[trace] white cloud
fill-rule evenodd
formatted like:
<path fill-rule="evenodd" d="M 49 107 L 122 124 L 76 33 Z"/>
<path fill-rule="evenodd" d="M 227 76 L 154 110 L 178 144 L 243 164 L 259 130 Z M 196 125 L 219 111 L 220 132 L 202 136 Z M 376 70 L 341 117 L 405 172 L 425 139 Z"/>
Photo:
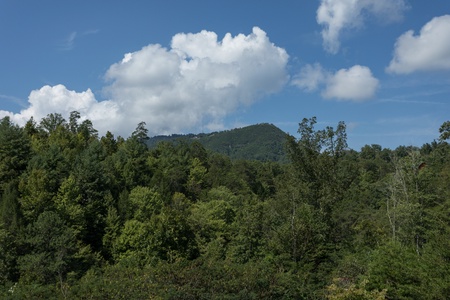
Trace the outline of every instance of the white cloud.
<path fill-rule="evenodd" d="M 368 15 L 374 15 L 379 18 L 382 22 L 388 23 L 400 20 L 404 11 L 407 7 L 404 0 L 322 0 L 318 9 L 316 18 L 319 25 L 324 27 L 322 31 L 323 44 L 326 51 L 335 55 L 339 50 L 340 46 L 340 36 L 342 31 L 346 29 L 352 29 L 361 27 L 364 23 L 364 18 Z"/>
<path fill-rule="evenodd" d="M 170 50 L 154 44 L 149 45 L 136 52 L 125 54 L 123 60 L 112 65 L 104 75 L 109 84 L 104 88 L 105 95 L 110 99 L 106 101 L 97 101 L 90 90 L 79 93 L 67 89 L 61 85 L 44 87 L 31 93 L 29 97 L 29 107 L 14 115 L 5 111 L 0 111 L 0 116 L 10 115 L 18 124 L 23 124 L 33 115 L 36 121 L 50 113 L 57 112 L 67 117 L 71 111 L 76 110 L 93 121 L 95 127 L 102 133 L 108 130 L 127 137 L 140 121 L 146 121 L 150 134 L 163 134 L 185 132 L 203 127 L 214 129 L 220 128 L 225 117 L 240 107 L 249 105 L 264 95 L 280 90 L 288 80 L 286 68 L 288 56 L 285 50 L 272 44 L 264 31 L 254 26 L 252 33 L 248 35 L 240 34 L 234 37 L 227 33 L 220 42 L 214 32 L 203 31 L 195 34 L 178 34 L 173 37 Z"/>
<path fill-rule="evenodd" d="M 24 125 L 32 116 L 37 122 L 51 113 L 58 113 L 67 118 L 72 111 L 78 111 L 82 115 L 84 119 L 88 118 L 98 125 L 98 129 L 104 132 L 109 129 L 106 123 L 111 119 L 120 118 L 119 111 L 117 104 L 111 101 L 98 102 L 90 89 L 84 92 L 79 93 L 69 90 L 64 85 L 58 85 L 54 86 L 45 86 L 40 89 L 31 92 L 28 100 L 29 106 L 17 114 L 6 111 L 0 111 L 0 118 L 6 116 L 10 116 L 11 120 L 17 124 Z"/>
<path fill-rule="evenodd" d="M 399 37 L 395 45 L 394 56 L 387 69 L 388 72 L 403 74 L 407 74 L 417 71 L 450 70 L 450 15 L 443 16 L 434 18 L 424 26 L 422 28 L 419 35 L 415 36 L 412 30 L 408 31 Z"/>
<path fill-rule="evenodd" d="M 270 42 L 264 31 L 256 27 L 250 35 L 240 34 L 234 37 L 227 33 L 221 42 L 214 32 L 204 31 L 194 34 L 177 34 L 172 38 L 171 49 L 166 49 L 158 45 L 150 45 L 136 52 L 126 55 L 122 61 L 111 66 L 105 77 L 112 83 L 104 90 L 127 110 L 127 116 L 133 125 L 144 119 L 150 131 L 157 133 L 170 133 L 183 131 L 201 124 L 215 129 L 224 117 L 242 105 L 249 105 L 264 94 L 275 92 L 283 86 L 287 79 L 286 66 L 288 59 L 287 53 Z"/>
<path fill-rule="evenodd" d="M 299 75 L 295 76 L 292 83 L 301 89 L 308 91 L 313 91 L 321 87 L 322 89 L 321 95 L 327 99 L 335 98 L 334 99 L 358 102 L 370 99 L 374 96 L 379 85 L 379 81 L 372 74 L 370 69 L 364 66 L 356 65 L 348 69 L 341 69 L 334 74 L 323 69 L 319 63 L 312 66 L 310 65 L 305 66 L 300 72 Z"/>
<path fill-rule="evenodd" d="M 337 72 L 328 79 L 326 88 L 321 95 L 326 98 L 336 98 L 342 100 L 362 101 L 373 97 L 379 85 L 378 79 L 374 78 L 369 68 L 364 66 L 356 65 L 349 69 L 342 69 Z"/>
<path fill-rule="evenodd" d="M 312 91 L 316 90 L 319 86 L 326 81 L 327 73 L 320 64 L 317 63 L 313 65 L 307 65 L 301 69 L 300 73 L 294 77 L 290 84 L 292 84 L 300 88 L 300 89 L 304 89 L 308 91 Z"/>

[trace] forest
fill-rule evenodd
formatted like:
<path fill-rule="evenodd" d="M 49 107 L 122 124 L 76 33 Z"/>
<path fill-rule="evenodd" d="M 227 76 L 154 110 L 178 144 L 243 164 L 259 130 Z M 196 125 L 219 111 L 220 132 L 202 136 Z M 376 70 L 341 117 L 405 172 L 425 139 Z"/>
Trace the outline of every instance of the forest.
<path fill-rule="evenodd" d="M 209 151 L 224 154 L 234 160 L 248 160 L 271 161 L 284 163 L 288 162 L 284 146 L 286 138 L 286 133 L 274 125 L 266 123 L 263 123 L 217 132 L 194 134 L 174 134 L 169 136 L 165 135 L 154 136 L 145 141 L 149 148 L 154 148 L 160 141 L 176 142 L 180 140 L 188 142 L 195 140 L 201 144 Z"/>
<path fill-rule="evenodd" d="M 450 177 L 450 121 L 436 129 L 436 139 L 419 147 L 409 146 L 387 149 L 375 144 L 362 147 L 359 151 L 348 149 L 345 122 L 339 122 L 336 126 L 317 129 L 315 117 L 300 120 L 297 137 L 286 135 L 285 146 L 288 162 L 235 159 L 209 150 L 197 141 L 160 142 L 153 149 L 146 146 L 148 132 L 144 122 L 139 123 L 129 138 L 116 137 L 109 132 L 100 137 L 90 120 L 83 120 L 75 110 L 67 121 L 60 114 L 51 114 L 37 122 L 31 118 L 24 126 L 14 125 L 7 116 L 0 121 L 0 298 L 5 299 L 447 299 L 450 294 Z"/>

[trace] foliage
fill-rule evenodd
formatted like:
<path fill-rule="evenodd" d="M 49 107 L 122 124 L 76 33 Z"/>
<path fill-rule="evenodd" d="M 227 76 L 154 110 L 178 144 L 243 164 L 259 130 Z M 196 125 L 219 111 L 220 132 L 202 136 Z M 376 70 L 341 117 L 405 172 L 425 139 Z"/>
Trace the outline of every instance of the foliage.
<path fill-rule="evenodd" d="M 378 291 L 379 290 L 366 291 L 367 280 L 364 280 L 358 287 L 354 284 L 346 284 L 344 279 L 334 279 L 332 284 L 327 287 L 327 299 L 334 300 L 382 300 L 386 299 L 386 290 Z"/>
<path fill-rule="evenodd" d="M 391 151 L 373 143 L 357 151 L 347 148 L 345 123 L 320 128 L 315 117 L 300 121 L 298 137 L 282 134 L 274 125 L 262 124 L 231 131 L 196 136 L 188 135 L 172 143 L 167 139 L 149 148 L 145 123 L 140 123 L 130 138 L 115 137 L 109 132 L 101 138 L 89 120 L 80 121 L 80 113 L 71 112 L 68 123 L 60 114 L 50 114 L 37 123 L 31 118 L 23 128 L 13 124 L 7 117 L 0 120 L 0 298 L 9 299 L 447 299 L 450 292 L 450 185 L 450 145 L 446 142 L 447 124 L 440 126 L 440 139 L 420 147 L 401 146 Z M 281 138 L 286 148 L 280 152 Z"/>
<path fill-rule="evenodd" d="M 439 131 L 441 134 L 439 138 L 442 141 L 446 140 L 450 138 L 450 121 L 447 121 L 443 123 L 439 129 Z"/>

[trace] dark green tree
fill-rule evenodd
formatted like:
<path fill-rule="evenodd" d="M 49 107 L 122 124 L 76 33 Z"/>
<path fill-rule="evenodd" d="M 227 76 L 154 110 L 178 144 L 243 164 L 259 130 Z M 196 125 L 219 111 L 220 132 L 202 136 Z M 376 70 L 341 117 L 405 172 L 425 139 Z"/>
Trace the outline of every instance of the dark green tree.
<path fill-rule="evenodd" d="M 16 259 L 17 261 L 18 247 L 17 238 L 2 226 L 4 225 L 0 223 L 0 288 L 10 282 L 14 282 L 18 279 L 17 268 Z"/>
<path fill-rule="evenodd" d="M 91 245 L 93 251 L 100 251 L 102 244 L 102 236 L 104 232 L 105 220 L 109 203 L 104 199 L 108 194 L 108 183 L 102 163 L 105 157 L 101 143 L 96 139 L 89 144 L 88 148 L 79 155 L 76 161 L 72 174 L 77 188 L 79 192 L 77 200 L 77 204 L 81 206 L 85 228 L 83 240 L 85 244 Z"/>
<path fill-rule="evenodd" d="M 117 151 L 117 146 L 118 148 L 117 142 L 114 138 L 114 135 L 109 131 L 107 131 L 107 132 L 100 140 L 105 150 L 107 155 L 111 155 Z"/>
<path fill-rule="evenodd" d="M 74 254 L 76 253 L 75 234 L 55 212 L 48 211 L 41 214 L 36 221 L 28 226 L 25 236 L 24 245 L 28 250 L 24 256 L 19 257 L 20 282 L 27 284 L 35 283 L 42 284 L 53 284 L 58 283 L 61 287 L 65 282 L 67 277 L 67 273 L 74 269 Z"/>
<path fill-rule="evenodd" d="M 9 117 L 6 117 L 0 120 L 0 192 L 4 187 L 2 186 L 12 180 L 17 180 L 18 176 L 25 170 L 31 155 L 31 150 L 29 137 L 24 133 L 23 129 L 12 123 Z"/>
<path fill-rule="evenodd" d="M 50 133 L 54 132 L 59 126 L 66 126 L 66 121 L 61 114 L 56 113 L 52 113 L 50 114 L 49 114 L 40 121 L 39 128 L 43 129 L 45 132 Z"/>
<path fill-rule="evenodd" d="M 68 125 L 71 132 L 75 134 L 78 132 L 79 125 L 78 122 L 81 117 L 80 113 L 77 111 L 72 111 L 70 114 L 69 120 L 69 124 Z"/>
<path fill-rule="evenodd" d="M 139 142 L 144 143 L 149 139 L 148 134 L 148 129 L 144 126 L 146 126 L 146 123 L 142 121 L 137 126 L 135 130 L 132 134 L 131 137 L 137 139 Z"/>
<path fill-rule="evenodd" d="M 1 216 L 0 223 L 2 223 L 4 227 L 10 231 L 10 232 L 17 233 L 22 222 L 21 217 L 21 212 L 18 200 L 19 198 L 19 194 L 16 181 L 12 181 L 4 185 L 4 190 L 3 194 L 1 198 Z"/>
<path fill-rule="evenodd" d="M 440 135 L 439 139 L 440 141 L 444 141 L 450 138 L 450 121 L 446 121 L 440 126 L 439 131 Z"/>

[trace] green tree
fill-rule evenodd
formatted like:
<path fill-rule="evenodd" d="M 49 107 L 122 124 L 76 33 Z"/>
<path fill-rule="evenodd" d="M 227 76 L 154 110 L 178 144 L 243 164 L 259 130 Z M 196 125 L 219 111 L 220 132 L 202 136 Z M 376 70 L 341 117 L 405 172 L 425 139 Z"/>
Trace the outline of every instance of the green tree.
<path fill-rule="evenodd" d="M 53 209 L 53 197 L 55 197 L 59 189 L 61 184 L 68 176 L 72 166 L 75 154 L 71 149 L 69 133 L 63 127 L 59 127 L 54 133 L 53 137 L 46 137 L 38 141 L 39 146 L 37 146 L 35 155 L 31 158 L 27 167 L 27 171 L 20 177 L 19 189 L 20 195 L 19 201 L 21 205 L 22 211 L 27 220 L 32 222 L 36 220 L 37 216 L 44 211 Z M 58 133 L 64 133 L 64 137 L 58 136 Z"/>
<path fill-rule="evenodd" d="M 245 199 L 243 204 L 236 208 L 236 215 L 234 224 L 232 225 L 233 229 L 236 233 L 233 237 L 233 239 L 230 243 L 230 249 L 228 255 L 232 260 L 238 263 L 245 263 L 253 259 L 256 259 L 262 256 L 262 254 L 264 243 L 264 238 L 267 233 L 268 229 L 267 223 L 265 219 L 265 205 L 254 196 Z"/>
<path fill-rule="evenodd" d="M 139 266 L 143 266 L 151 262 L 155 257 L 154 248 L 151 237 L 152 231 L 149 222 L 141 222 L 134 219 L 125 221 L 121 233 L 113 242 L 112 249 L 113 257 L 116 262 L 121 264 L 130 265 L 134 267 Z"/>
<path fill-rule="evenodd" d="M 158 143 L 157 148 L 153 150 L 148 158 L 147 163 L 152 172 L 152 178 L 149 185 L 155 186 L 161 194 L 169 196 L 168 202 L 170 200 L 170 196 L 177 192 L 181 193 L 185 193 L 186 185 L 190 169 L 190 159 L 189 146 L 187 143 L 181 142 L 175 145 L 175 144 L 167 142 Z"/>
<path fill-rule="evenodd" d="M 117 151 L 117 146 L 118 148 L 117 141 L 114 139 L 114 135 L 109 131 L 107 131 L 106 135 L 102 137 L 101 138 L 101 142 L 107 154 L 107 155 L 111 155 Z"/>
<path fill-rule="evenodd" d="M 53 113 L 49 114 L 44 118 L 40 121 L 39 128 L 43 129 L 46 132 L 50 134 L 55 131 L 58 127 L 62 126 L 66 126 L 66 121 L 62 116 L 61 114 L 56 113 Z"/>
<path fill-rule="evenodd" d="M 119 146 L 116 152 L 112 154 L 110 158 L 108 158 L 108 172 L 112 174 L 115 178 L 116 183 L 121 192 L 126 187 L 129 191 L 137 186 L 145 186 L 150 182 L 151 172 L 149 167 L 147 164 L 147 160 L 149 152 L 145 145 L 134 138 L 129 138 Z"/>
<path fill-rule="evenodd" d="M 429 295 L 431 286 L 426 275 L 426 266 L 423 259 L 417 255 L 412 247 L 406 247 L 394 241 L 378 248 L 372 253 L 369 264 L 367 289 L 370 290 L 376 289 L 381 290 L 387 290 L 386 298 L 391 299 L 429 299 Z"/>
<path fill-rule="evenodd" d="M 28 226 L 24 240 L 25 246 L 29 249 L 25 255 L 19 258 L 20 281 L 24 283 L 37 283 L 42 284 L 59 283 L 62 288 L 67 277 L 67 273 L 73 269 L 73 256 L 76 251 L 75 234 L 56 213 L 48 211 L 41 214 L 36 221 Z"/>
<path fill-rule="evenodd" d="M 231 225 L 235 222 L 236 211 L 233 205 L 236 201 L 235 196 L 225 187 L 218 187 L 210 190 L 203 201 L 198 201 L 193 205 L 189 223 L 191 224 L 196 235 L 196 241 L 202 254 L 213 257 L 217 259 L 225 258 L 229 242 L 234 238 L 236 228 Z"/>
<path fill-rule="evenodd" d="M 284 184 L 275 198 L 269 202 L 268 206 L 271 207 L 267 217 L 270 222 L 272 230 L 269 233 L 268 245 L 271 252 L 277 255 L 286 256 L 293 262 L 312 267 L 317 263 L 318 265 L 326 247 L 326 239 L 329 228 L 324 221 L 320 211 L 308 202 L 302 188 L 285 179 L 283 179 Z"/>
<path fill-rule="evenodd" d="M 208 157 L 208 166 L 209 164 L 208 172 L 205 179 L 208 185 L 212 187 L 226 186 L 226 180 L 230 171 L 231 171 L 232 165 L 230 158 L 224 155 L 216 153 L 211 153 Z"/>
<path fill-rule="evenodd" d="M 153 215 L 159 214 L 162 207 L 163 202 L 161 197 L 159 193 L 147 187 L 142 187 L 138 186 L 131 191 L 129 195 L 129 200 L 131 208 L 134 212 L 134 219 L 143 222 L 149 221 Z"/>
<path fill-rule="evenodd" d="M 192 160 L 187 181 L 186 186 L 187 193 L 191 196 L 192 199 L 197 199 L 200 195 L 205 185 L 205 181 L 207 170 L 203 165 L 199 158 L 195 157 Z"/>
<path fill-rule="evenodd" d="M 114 242 L 120 234 L 121 226 L 121 222 L 120 217 L 115 207 L 111 205 L 108 207 L 107 214 L 105 222 L 105 233 L 102 238 L 103 247 L 103 251 L 104 257 L 108 260 L 112 260 Z"/>
<path fill-rule="evenodd" d="M 184 194 L 179 193 L 175 193 L 172 198 L 170 204 L 163 207 L 160 214 L 151 219 L 151 223 L 150 223 L 152 235 L 152 250 L 158 258 L 165 260 L 172 261 L 178 258 L 185 258 L 192 259 L 198 257 L 198 249 L 195 240 L 195 234 L 189 221 L 191 212 L 191 204 Z"/>
<path fill-rule="evenodd" d="M 79 202 L 76 204 L 82 207 L 83 220 L 86 227 L 83 239 L 84 243 L 90 245 L 95 252 L 101 250 L 102 244 L 102 236 L 104 232 L 105 220 L 109 203 L 104 199 L 109 195 L 107 178 L 105 174 L 102 162 L 104 161 L 104 153 L 101 144 L 98 140 L 94 140 L 89 145 L 77 158 L 75 166 L 72 172 L 79 193 L 74 200 Z"/>
<path fill-rule="evenodd" d="M 18 276 L 17 275 L 17 267 L 16 262 L 18 253 L 18 249 L 17 236 L 14 235 L 9 231 L 4 228 L 3 224 L 0 223 L 0 287 L 5 285 L 6 283 L 16 281 Z"/>
<path fill-rule="evenodd" d="M 345 282 L 345 279 L 335 279 L 333 283 L 327 287 L 327 299 L 332 300 L 382 300 L 386 299 L 386 289 L 381 291 L 377 290 L 368 291 L 365 289 L 367 284 L 367 280 L 362 281 L 362 283 L 358 285 L 351 283 L 349 284 Z"/>
<path fill-rule="evenodd" d="M 4 189 L 3 185 L 12 180 L 17 180 L 18 176 L 25 170 L 31 156 L 30 141 L 28 137 L 24 132 L 23 129 L 13 124 L 8 117 L 5 117 L 0 120 L 0 191 Z"/>
<path fill-rule="evenodd" d="M 446 121 L 441 125 L 439 129 L 440 135 L 439 139 L 440 141 L 444 141 L 450 138 L 450 121 Z"/>
<path fill-rule="evenodd" d="M 16 182 L 12 181 L 4 186 L 5 189 L 1 198 L 1 211 L 0 209 L 1 215 L 0 224 L 3 224 L 4 228 L 8 229 L 11 233 L 12 232 L 16 233 L 19 229 L 22 222 L 21 217 L 22 217 L 18 200 L 19 194 Z"/>
<path fill-rule="evenodd" d="M 93 126 L 92 121 L 88 120 L 85 120 L 79 125 L 78 130 L 78 136 L 79 140 L 86 145 L 90 142 L 98 139 L 98 132 Z"/>
<path fill-rule="evenodd" d="M 81 117 L 80 113 L 77 111 L 73 111 L 70 113 L 69 122 L 69 128 L 72 133 L 75 134 L 78 132 L 79 125 L 78 122 Z"/>
<path fill-rule="evenodd" d="M 148 129 L 144 126 L 146 126 L 146 123 L 142 121 L 137 126 L 135 130 L 132 134 L 131 137 L 137 139 L 140 143 L 144 143 L 149 139 L 148 134 Z"/>
<path fill-rule="evenodd" d="M 392 234 L 392 239 L 407 244 L 415 245 L 417 253 L 419 253 L 423 237 L 421 237 L 423 231 L 421 227 L 421 220 L 423 216 L 423 196 L 419 188 L 419 167 L 423 161 L 418 152 L 410 152 L 409 155 L 401 159 L 394 158 L 393 162 L 395 170 L 389 178 L 388 187 L 388 195 L 386 201 L 386 211 Z"/>
<path fill-rule="evenodd" d="M 68 223 L 71 228 L 80 235 L 85 235 L 87 228 L 86 220 L 84 217 L 84 210 L 82 198 L 82 194 L 74 176 L 70 175 L 68 178 L 63 181 L 54 200 L 56 210 Z"/>
<path fill-rule="evenodd" d="M 306 190 L 309 194 L 307 197 L 312 205 L 321 210 L 325 215 L 329 215 L 333 205 L 342 195 L 342 191 L 337 178 L 339 162 L 344 155 L 347 148 L 345 124 L 340 121 L 335 131 L 332 127 L 327 127 L 322 130 L 315 130 L 316 118 L 314 117 L 308 119 L 304 118 L 299 125 L 299 130 L 300 138 L 296 139 L 292 136 L 288 136 L 287 143 L 288 156 L 291 160 L 296 171 L 296 178 L 305 185 Z"/>

